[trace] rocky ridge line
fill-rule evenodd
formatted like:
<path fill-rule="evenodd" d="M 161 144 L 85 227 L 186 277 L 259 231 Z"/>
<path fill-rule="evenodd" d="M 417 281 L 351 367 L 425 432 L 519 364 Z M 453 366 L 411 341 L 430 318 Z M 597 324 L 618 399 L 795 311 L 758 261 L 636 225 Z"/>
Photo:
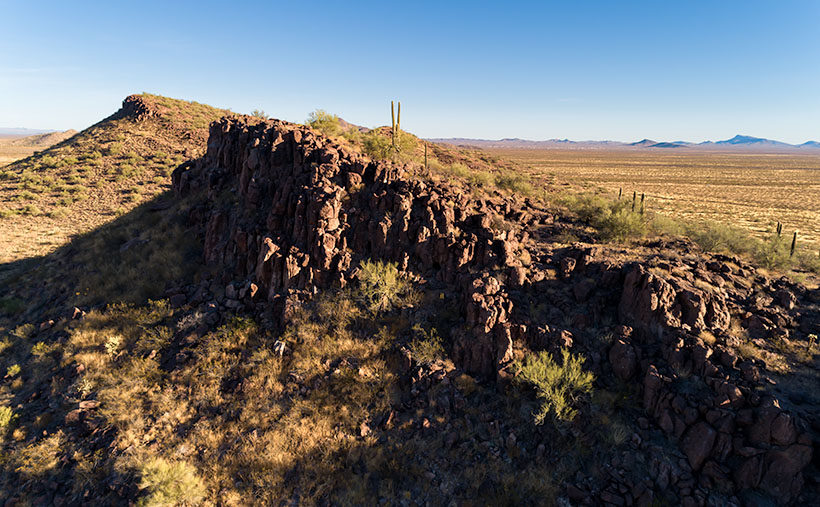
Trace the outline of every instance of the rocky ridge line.
<path fill-rule="evenodd" d="M 578 476 L 566 491 L 578 503 L 649 504 L 653 491 L 672 490 L 684 505 L 704 505 L 718 497 L 737 505 L 739 495 L 756 490 L 784 504 L 798 499 L 803 485 L 802 471 L 811 463 L 817 435 L 801 415 L 781 408 L 779 400 L 768 392 L 759 361 L 741 359 L 736 352 L 737 338 L 729 331 L 734 317 L 754 337 L 779 333 L 801 341 L 817 329 L 817 294 L 787 280 L 766 280 L 739 259 L 670 250 L 659 244 L 658 254 L 641 260 L 617 257 L 605 247 L 556 248 L 547 240 L 560 228 L 560 219 L 530 201 L 501 196 L 475 201 L 454 184 L 431 185 L 411 176 L 413 168 L 372 160 L 340 147 L 310 129 L 285 122 L 226 118 L 212 125 L 205 157 L 179 167 L 173 174 L 174 189 L 181 198 L 203 191 L 208 196 L 190 214 L 203 236 L 206 263 L 217 267 L 224 275 L 171 296 L 179 304 L 204 305 L 215 298 L 224 310 L 256 312 L 281 325 L 295 308 L 321 290 L 351 283 L 362 259 L 386 259 L 459 296 L 465 326 L 455 331 L 451 359 L 464 371 L 505 380 L 509 375 L 506 367 L 517 351 L 569 347 L 592 358 L 590 367 L 602 378 L 611 373 L 622 382 L 639 382 L 643 407 L 651 420 L 639 420 L 631 451 L 613 462 L 614 474 L 606 481 Z M 677 458 L 649 443 L 649 435 L 658 430 L 668 435 L 681 449 Z M 590 337 L 608 326 L 615 339 L 605 351 Z M 635 472 L 634 459 L 649 459 L 650 479 Z M 703 332 L 715 336 L 715 343 L 705 343 Z M 535 311 L 533 301 L 547 305 L 544 311 Z"/>

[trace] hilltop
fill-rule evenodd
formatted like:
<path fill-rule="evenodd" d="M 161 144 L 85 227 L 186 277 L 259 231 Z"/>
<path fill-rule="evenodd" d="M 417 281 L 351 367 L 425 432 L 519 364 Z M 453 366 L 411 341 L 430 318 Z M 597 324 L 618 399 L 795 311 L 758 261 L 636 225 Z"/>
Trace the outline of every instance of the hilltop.
<path fill-rule="evenodd" d="M 817 496 L 820 399 L 817 392 L 820 295 L 816 277 L 806 271 L 800 284 L 779 272 L 760 269 L 746 256 L 709 252 L 703 244 L 656 229 L 662 221 L 632 201 L 570 192 L 522 175 L 519 167 L 478 152 L 428 144 L 403 131 L 393 147 L 392 128 L 341 129 L 331 120 L 310 126 L 228 114 L 211 124 L 208 140 L 170 172 L 173 194 L 162 193 L 34 262 L 19 261 L 0 268 L 0 367 L 7 373 L 0 383 L 0 500 L 23 504 L 333 504 L 688 505 L 809 504 Z M 111 119 L 135 126 L 161 119 L 160 100 L 129 99 Z M 784 245 L 772 241 L 767 253 L 782 256 Z"/>
<path fill-rule="evenodd" d="M 170 171 L 184 161 L 204 154 L 209 122 L 231 113 L 205 105 L 146 94 L 128 96 L 119 111 L 96 124 L 59 142 L 53 146 L 0 169 L 0 235 L 9 239 L 0 248 L 0 262 L 48 252 L 74 235 L 86 232 L 129 211 L 140 203 L 167 189 Z M 46 134 L 25 139 L 46 144 L 71 132 L 63 134 Z"/>

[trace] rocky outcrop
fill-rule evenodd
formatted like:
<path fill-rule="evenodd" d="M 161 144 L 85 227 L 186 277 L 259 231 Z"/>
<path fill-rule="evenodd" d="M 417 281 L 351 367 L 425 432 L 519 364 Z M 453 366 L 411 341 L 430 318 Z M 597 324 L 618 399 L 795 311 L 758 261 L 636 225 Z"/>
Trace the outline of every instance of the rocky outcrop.
<path fill-rule="evenodd" d="M 694 284 L 679 278 L 666 279 L 649 272 L 643 265 L 637 265 L 627 274 L 619 307 L 620 320 L 646 332 L 654 334 L 665 329 L 680 329 L 698 331 L 721 332 L 729 327 L 730 317 L 726 299 L 721 292 L 710 292 L 697 288 Z"/>
<path fill-rule="evenodd" d="M 137 121 L 142 121 L 156 115 L 157 112 L 142 95 L 130 95 L 123 100 L 122 107 L 114 116 L 114 118 L 131 118 Z"/>
<path fill-rule="evenodd" d="M 280 317 L 290 302 L 332 286 L 343 286 L 351 280 L 360 261 L 370 258 L 396 262 L 400 268 L 464 289 L 464 309 L 470 331 L 457 340 L 453 356 L 466 371 L 491 375 L 511 357 L 509 319 L 513 304 L 502 281 L 513 271 L 519 284 L 527 278 L 519 258 L 523 253 L 523 237 L 510 230 L 494 230 L 493 217 L 504 219 L 514 207 L 503 199 L 473 201 L 458 189 L 443 185 L 431 186 L 420 180 L 405 177 L 409 168 L 391 163 L 378 162 L 336 145 L 307 128 L 275 120 L 257 123 L 227 118 L 212 125 L 207 154 L 196 162 L 179 167 L 173 174 L 173 185 L 179 196 L 206 191 L 211 205 L 198 208 L 196 219 L 203 226 L 205 261 L 223 267 L 235 286 L 256 286 L 257 297 L 245 296 L 244 304 L 266 303 Z"/>
<path fill-rule="evenodd" d="M 448 292 L 446 304 L 455 305 L 464 325 L 450 330 L 450 356 L 460 370 L 501 381 L 509 377 L 506 367 L 520 348 L 554 352 L 566 347 L 584 355 L 595 375 L 614 377 L 613 381 L 640 384 L 644 413 L 641 432 L 664 432 L 677 447 L 674 454 L 646 443 L 647 433 L 633 434 L 633 448 L 651 456 L 652 479 L 626 477 L 633 455 L 617 457 L 621 472 L 602 490 L 573 485 L 569 496 L 581 503 L 594 504 L 587 492 L 594 491 L 598 501 L 646 504 L 656 491 L 672 491 L 686 505 L 703 505 L 713 489 L 728 497 L 753 489 L 785 503 L 797 498 L 803 484 L 802 473 L 813 457 L 810 437 L 801 418 L 762 395 L 761 364 L 740 358 L 732 346 L 738 339 L 729 332 L 734 317 L 749 334 L 815 330 L 817 318 L 799 313 L 802 292 L 791 283 L 755 280 L 764 290 L 750 288 L 753 270 L 736 259 L 694 256 L 684 262 L 674 256 L 624 261 L 596 246 L 552 247 L 547 239 L 529 236 L 554 234 L 562 227 L 545 211 L 524 200 L 502 196 L 474 200 L 462 188 L 448 183 L 432 184 L 412 175 L 412 167 L 373 161 L 300 125 L 228 117 L 212 125 L 206 156 L 177 168 L 172 177 L 178 196 L 200 195 L 189 217 L 198 227 L 204 244 L 204 260 L 222 274 L 172 298 L 175 306 L 194 301 L 215 305 L 202 294 L 215 295 L 220 309 L 255 311 L 283 324 L 300 304 L 321 290 L 350 284 L 364 259 L 388 260 Z"/>

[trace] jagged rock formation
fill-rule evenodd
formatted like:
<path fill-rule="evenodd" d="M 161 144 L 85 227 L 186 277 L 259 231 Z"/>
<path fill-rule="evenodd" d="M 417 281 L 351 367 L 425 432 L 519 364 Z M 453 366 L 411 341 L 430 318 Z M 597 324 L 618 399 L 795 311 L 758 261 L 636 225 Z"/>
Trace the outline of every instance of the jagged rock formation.
<path fill-rule="evenodd" d="M 307 128 L 279 121 L 226 118 L 212 125 L 206 156 L 177 168 L 172 179 L 179 196 L 208 195 L 190 215 L 203 235 L 205 262 L 219 267 L 224 276 L 177 296 L 177 304 L 206 302 L 206 292 L 217 292 L 223 309 L 255 311 L 284 321 L 295 306 L 322 290 L 355 280 L 358 263 L 367 258 L 389 260 L 458 294 L 465 326 L 452 332 L 451 358 L 461 370 L 503 380 L 510 374 L 505 369 L 517 349 L 554 350 L 567 346 L 588 356 L 594 372 L 639 384 L 643 408 L 651 420 L 640 418 L 630 450 L 613 461 L 611 478 L 577 477 L 566 489 L 571 500 L 583 504 L 650 505 L 655 490 L 672 490 L 683 505 L 732 504 L 746 491 L 756 490 L 783 504 L 797 499 L 803 484 L 802 472 L 812 460 L 816 437 L 801 414 L 784 409 L 761 377 L 762 362 L 737 356 L 733 319 L 752 337 L 765 335 L 804 340 L 818 329 L 816 296 L 793 282 L 763 278 L 738 259 L 689 253 L 687 258 L 659 244 L 658 254 L 649 259 L 610 254 L 605 247 L 554 248 L 547 240 L 559 227 L 554 216 L 534 203 L 505 196 L 476 201 L 454 184 L 431 185 L 411 176 L 412 168 L 368 159 L 338 146 Z M 680 448 L 672 454 L 649 440 L 653 430 L 667 434 Z M 612 342 L 604 349 L 596 336 L 611 328 Z M 649 469 L 647 476 L 636 460 Z"/>
<path fill-rule="evenodd" d="M 212 127 L 206 156 L 194 163 L 182 166 L 173 174 L 174 187 L 181 196 L 205 186 L 210 200 L 218 202 L 224 192 L 240 197 L 202 212 L 206 262 L 228 268 L 247 305 L 266 300 L 279 316 L 302 298 L 333 285 L 342 286 L 354 277 L 359 261 L 370 258 L 396 261 L 402 270 L 410 270 L 466 290 L 466 312 L 472 333 L 461 338 L 453 355 L 467 371 L 491 375 L 511 357 L 510 302 L 501 283 L 485 273 L 501 274 L 521 267 L 522 238 L 511 232 L 492 229 L 493 217 L 514 219 L 511 203 L 500 198 L 495 202 L 471 201 L 466 194 L 448 186 L 431 187 L 421 181 L 405 178 L 408 168 L 386 163 L 375 163 L 363 156 L 340 148 L 306 128 L 278 121 L 251 124 L 239 119 L 224 119 Z"/>

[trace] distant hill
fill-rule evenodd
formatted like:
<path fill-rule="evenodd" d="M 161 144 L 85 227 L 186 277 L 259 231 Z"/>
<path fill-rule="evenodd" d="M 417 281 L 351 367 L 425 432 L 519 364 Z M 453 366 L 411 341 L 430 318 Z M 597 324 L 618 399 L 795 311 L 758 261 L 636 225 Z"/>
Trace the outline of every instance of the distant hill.
<path fill-rule="evenodd" d="M 432 138 L 427 140 L 431 142 L 442 144 L 449 144 L 457 146 L 468 146 L 480 148 L 536 149 L 603 149 L 627 147 L 626 143 L 614 141 L 574 141 L 566 139 L 553 139 L 541 141 L 535 141 L 516 138 L 509 138 L 498 140 L 475 139 L 463 138 Z"/>
<path fill-rule="evenodd" d="M 743 135 L 737 135 L 728 140 L 718 141 L 714 144 L 719 145 L 750 146 L 760 147 L 762 146 L 777 147 L 791 147 L 794 146 L 783 142 Z"/>
<path fill-rule="evenodd" d="M 13 139 L 8 142 L 9 145 L 16 146 L 43 147 L 48 147 L 63 141 L 77 134 L 76 130 L 71 129 L 64 131 L 55 131 L 27 136 Z"/>
<path fill-rule="evenodd" d="M 630 143 L 629 146 L 650 147 L 660 144 L 656 142 L 656 141 L 648 139 L 644 139 L 642 140 L 634 143 Z"/>
<path fill-rule="evenodd" d="M 56 130 L 42 129 L 36 129 L 4 127 L 0 127 L 0 137 L 24 137 L 33 135 L 53 132 L 57 132 Z"/>
<path fill-rule="evenodd" d="M 626 150 L 655 149 L 674 149 L 681 148 L 720 151 L 758 151 L 785 152 L 813 150 L 820 150 L 820 142 L 814 141 L 808 141 L 799 145 L 795 145 L 773 140 L 743 135 L 737 135 L 730 139 L 715 142 L 707 141 L 700 143 L 693 143 L 684 141 L 662 142 L 646 139 L 631 143 L 607 140 L 601 141 L 574 141 L 566 139 L 552 139 L 541 141 L 536 141 L 517 138 L 508 138 L 497 140 L 461 138 L 431 138 L 426 140 L 436 143 L 482 148 L 513 149 L 622 149 Z"/>
<path fill-rule="evenodd" d="M 689 143 L 673 142 L 659 142 L 661 143 L 656 143 L 649 146 L 651 148 L 687 148 L 691 145 Z"/>

